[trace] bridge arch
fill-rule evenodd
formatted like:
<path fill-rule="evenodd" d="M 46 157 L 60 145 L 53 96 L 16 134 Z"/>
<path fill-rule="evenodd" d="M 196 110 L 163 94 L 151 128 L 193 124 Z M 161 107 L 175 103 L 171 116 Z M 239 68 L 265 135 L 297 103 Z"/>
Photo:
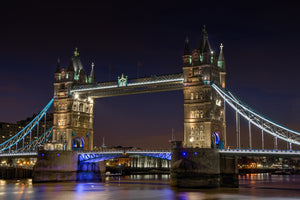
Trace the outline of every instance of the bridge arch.
<path fill-rule="evenodd" d="M 72 150 L 78 151 L 79 150 L 83 150 L 84 148 L 84 139 L 81 137 L 75 137 L 72 141 Z"/>

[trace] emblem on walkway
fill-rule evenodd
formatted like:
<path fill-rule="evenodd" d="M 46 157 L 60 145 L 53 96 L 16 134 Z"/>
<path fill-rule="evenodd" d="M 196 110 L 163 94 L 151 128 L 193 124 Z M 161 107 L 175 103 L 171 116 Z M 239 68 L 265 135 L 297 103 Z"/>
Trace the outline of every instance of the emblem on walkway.
<path fill-rule="evenodd" d="M 125 77 L 123 73 L 120 78 L 120 76 L 118 76 L 118 86 L 120 87 L 127 86 L 127 81 L 128 77 L 126 75 Z"/>

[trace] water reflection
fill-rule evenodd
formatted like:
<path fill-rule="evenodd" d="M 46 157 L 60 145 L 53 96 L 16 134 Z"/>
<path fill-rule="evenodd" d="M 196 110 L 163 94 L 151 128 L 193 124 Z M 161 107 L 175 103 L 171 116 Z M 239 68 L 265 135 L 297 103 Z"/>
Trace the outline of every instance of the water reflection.
<path fill-rule="evenodd" d="M 74 182 L 64 183 L 49 183 L 33 184 L 31 179 L 21 180 L 0 180 L 0 199 L 15 199 L 19 200 L 24 199 L 39 200 L 60 199 L 81 200 L 90 199 L 94 200 L 99 199 L 103 200 L 110 199 L 131 199 L 136 200 L 141 199 L 148 200 L 146 199 L 187 200 L 197 200 L 201 199 L 212 200 L 234 199 L 232 200 L 243 199 L 294 199 L 300 197 L 300 175 L 288 175 L 248 174 L 239 177 L 240 181 L 240 188 L 196 189 L 178 189 L 169 187 L 169 175 L 134 175 L 122 177 L 107 177 L 106 183 L 78 183 Z"/>

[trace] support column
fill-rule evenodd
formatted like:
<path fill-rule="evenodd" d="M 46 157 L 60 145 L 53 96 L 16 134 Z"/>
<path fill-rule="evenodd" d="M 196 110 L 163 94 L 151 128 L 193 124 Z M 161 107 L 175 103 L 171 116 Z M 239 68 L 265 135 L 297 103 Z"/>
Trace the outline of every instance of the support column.
<path fill-rule="evenodd" d="M 276 151 L 278 148 L 278 140 L 277 142 L 278 139 L 279 138 L 275 137 L 275 145 L 274 143 L 275 147 Z"/>
<path fill-rule="evenodd" d="M 252 143 L 251 130 L 251 123 L 249 120 L 249 148 L 252 149 Z"/>
<path fill-rule="evenodd" d="M 77 152 L 67 151 L 48 151 L 42 150 L 44 151 L 38 151 L 37 163 L 36 164 L 33 170 L 33 176 L 32 181 L 35 182 L 40 182 L 61 181 L 76 181 L 77 175 L 77 169 L 78 157 Z"/>
<path fill-rule="evenodd" d="M 264 149 L 264 133 L 262 129 L 262 149 Z"/>
<path fill-rule="evenodd" d="M 241 148 L 240 141 L 240 119 L 239 114 L 236 110 L 236 137 L 237 145 L 237 149 L 240 149 Z"/>
<path fill-rule="evenodd" d="M 172 155 L 170 175 L 170 182 L 171 186 L 179 187 L 194 188 L 214 188 L 220 186 L 220 160 L 219 153 L 216 149 L 198 148 L 172 148 Z"/>

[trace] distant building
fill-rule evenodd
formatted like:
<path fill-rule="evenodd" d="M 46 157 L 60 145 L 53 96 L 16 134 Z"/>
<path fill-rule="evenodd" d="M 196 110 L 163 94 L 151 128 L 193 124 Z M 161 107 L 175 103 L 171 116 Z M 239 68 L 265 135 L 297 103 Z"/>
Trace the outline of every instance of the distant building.
<path fill-rule="evenodd" d="M 20 131 L 36 117 L 36 114 L 33 114 L 33 116 L 29 117 L 24 120 L 17 121 L 16 123 L 12 123 L 0 122 L 0 144 L 1 144 L 9 139 L 15 135 Z M 41 119 L 38 125 L 32 129 L 31 134 L 29 133 L 26 137 L 24 141 L 24 145 L 28 144 L 32 141 L 36 139 L 43 133 L 53 126 L 53 113 L 46 113 L 46 118 L 44 117 Z M 12 150 L 16 149 L 15 145 L 13 148 L 12 146 Z M 18 146 L 19 148 L 22 146 Z"/>
<path fill-rule="evenodd" d="M 1 144 L 10 138 L 14 135 L 21 130 L 22 130 L 22 126 L 20 126 L 17 124 L 10 123 L 0 122 L 0 142 Z"/>

